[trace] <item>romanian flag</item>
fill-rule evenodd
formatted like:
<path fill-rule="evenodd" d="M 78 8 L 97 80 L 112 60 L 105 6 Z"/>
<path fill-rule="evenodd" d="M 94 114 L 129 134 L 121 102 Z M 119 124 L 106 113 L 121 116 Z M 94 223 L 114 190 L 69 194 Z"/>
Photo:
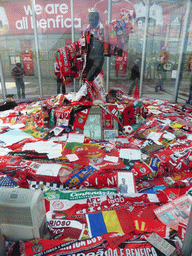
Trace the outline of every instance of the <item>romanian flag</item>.
<path fill-rule="evenodd" d="M 134 225 L 131 218 L 131 214 L 125 209 L 122 209 L 118 210 L 104 211 L 100 212 L 86 215 L 87 222 L 88 226 L 89 234 L 90 237 L 94 237 L 108 233 L 114 232 L 121 233 L 127 233 L 125 234 L 132 232 L 134 229 Z"/>

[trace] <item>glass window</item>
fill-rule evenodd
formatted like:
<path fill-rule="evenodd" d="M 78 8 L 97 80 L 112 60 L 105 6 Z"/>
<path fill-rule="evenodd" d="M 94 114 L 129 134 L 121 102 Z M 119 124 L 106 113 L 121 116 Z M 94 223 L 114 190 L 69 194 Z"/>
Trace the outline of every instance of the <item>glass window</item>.
<path fill-rule="evenodd" d="M 99 11 L 99 20 L 103 26 L 105 33 L 105 42 L 110 42 L 110 48 L 107 43 L 104 48 L 105 54 L 103 68 L 105 89 L 108 91 L 113 88 L 121 89 L 126 94 L 134 95 L 135 86 L 137 81 L 140 87 L 140 78 L 137 77 L 136 81 L 132 79 L 139 72 L 143 71 L 142 90 L 142 96 L 173 101 L 180 53 L 182 45 L 182 38 L 184 31 L 184 22 L 188 0 L 167 1 L 163 0 L 150 0 L 147 33 L 145 37 L 145 30 L 147 5 L 145 0 L 111 0 L 111 9 L 109 9 L 109 0 L 74 0 L 58 1 L 54 0 L 50 1 L 42 0 L 37 1 L 35 6 L 37 25 L 37 37 L 36 35 L 33 23 L 31 0 L 20 1 L 16 0 L 10 1 L 0 1 L 0 67 L 1 85 L 0 101 L 3 101 L 3 87 L 5 84 L 6 94 L 13 94 L 17 100 L 18 96 L 16 84 L 11 72 L 17 62 L 20 62 L 25 71 L 24 81 L 25 85 L 25 98 L 36 98 L 42 95 L 45 97 L 58 94 L 64 87 L 66 93 L 73 91 L 78 91 L 82 82 L 81 71 L 79 76 L 63 87 L 62 88 L 61 82 L 55 74 L 56 64 L 55 54 L 57 50 L 70 44 L 75 40 L 79 40 L 89 24 L 88 15 L 89 9 L 94 8 Z M 187 100 L 189 92 L 189 87 L 191 55 L 191 20 L 190 18 L 182 62 L 182 70 L 179 83 L 178 101 L 183 102 Z M 71 8 L 73 8 L 74 24 L 74 31 L 72 27 L 72 21 Z M 136 68 L 134 76 L 132 72 L 133 65 Z M 145 55 L 143 57 L 143 48 L 146 44 Z M 106 26 L 109 20 L 111 25 Z M 136 59 L 138 64 L 135 66 Z M 144 63 L 143 67 L 140 65 Z"/>
<path fill-rule="evenodd" d="M 24 2 L 16 1 L 4 1 L 0 3 L 0 43 L 1 65 L 3 71 L 5 90 L 5 94 L 13 94 L 15 99 L 18 99 L 18 95 L 22 98 L 26 97 L 27 98 L 39 96 L 38 78 L 37 69 L 36 56 L 34 36 L 32 21 L 31 16 L 32 14 L 31 9 L 31 5 L 29 1 Z M 23 84 L 20 82 L 16 85 L 15 77 L 12 76 L 12 70 L 16 65 L 16 63 L 20 63 L 25 71 L 25 74 L 23 79 L 24 83 L 24 90 L 20 90 L 23 88 Z M 3 92 L 3 79 L 1 79 L 1 89 Z M 3 96 L 4 95 L 0 94 L 0 99 L 3 100 Z M 17 90 L 18 86 L 21 87 L 19 91 Z"/>
<path fill-rule="evenodd" d="M 143 85 L 143 96 L 158 99 L 162 99 L 174 102 L 174 92 L 176 80 L 176 75 L 178 66 L 179 56 L 182 39 L 185 15 L 186 13 L 186 7 L 187 1 L 166 1 L 160 0 L 158 1 L 152 1 L 150 5 L 149 21 L 154 20 L 153 24 L 149 23 L 147 36 L 146 49 L 146 58 L 144 70 Z"/>
<path fill-rule="evenodd" d="M 186 103 L 191 105 L 192 103 L 192 78 L 191 74 L 192 70 L 192 21 L 192 10 L 189 15 L 188 25 L 187 27 L 186 36 L 184 44 L 184 48 L 182 61 L 181 66 L 180 78 L 178 88 L 178 93 L 177 102 L 182 104 L 184 103 L 185 104 Z"/>
<path fill-rule="evenodd" d="M 121 0 L 123 1 L 112 0 L 111 5 L 111 20 L 112 26 L 116 33 L 116 45 L 118 49 L 115 55 L 112 54 L 109 60 L 110 66 L 109 91 L 112 89 L 121 89 L 125 93 L 133 93 L 133 89 L 130 89 L 131 81 L 131 69 L 137 59 L 139 60 L 139 64 L 140 66 L 142 55 L 142 51 L 144 30 L 141 28 L 144 28 L 144 20 L 141 14 L 139 17 L 138 5 L 137 1 L 131 1 Z"/>

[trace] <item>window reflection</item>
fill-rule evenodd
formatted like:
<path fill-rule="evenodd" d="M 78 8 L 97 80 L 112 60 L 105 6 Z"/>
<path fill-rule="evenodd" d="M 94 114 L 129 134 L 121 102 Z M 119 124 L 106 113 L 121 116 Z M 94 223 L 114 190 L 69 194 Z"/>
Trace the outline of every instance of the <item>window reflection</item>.
<path fill-rule="evenodd" d="M 112 0 L 111 5 L 111 22 L 117 21 L 125 17 L 127 24 L 131 27 L 130 31 L 123 40 L 123 52 L 122 56 L 111 56 L 109 63 L 109 89 L 117 86 L 127 94 L 131 81 L 131 69 L 136 59 L 140 59 L 140 64 L 143 57 L 145 57 L 143 77 L 143 96 L 147 97 L 172 100 L 176 81 L 178 64 L 184 30 L 184 22 L 188 0 L 176 1 L 150 0 L 149 15 L 146 43 L 146 55 L 142 56 L 144 43 L 145 19 L 147 7 L 147 1 L 141 0 Z M 40 97 L 38 68 L 36 46 L 32 21 L 32 11 L 31 4 L 27 1 L 1 1 L 0 6 L 0 47 L 1 61 L 7 94 L 16 94 L 16 87 L 11 75 L 11 70 L 17 61 L 20 60 L 26 72 L 26 98 Z M 42 77 L 43 91 L 44 96 L 54 95 L 57 94 L 57 78 L 54 73 L 55 55 L 54 55 L 58 48 L 66 46 L 71 41 L 71 0 L 66 0 L 65 2 L 53 0 L 52 2 L 42 1 L 36 1 L 36 14 L 38 29 L 40 68 Z M 99 9 L 100 19 L 103 24 L 107 24 L 109 12 L 108 7 L 108 0 L 76 0 L 74 3 L 74 23 L 75 39 L 79 39 L 88 24 L 88 9 L 93 7 Z M 191 55 L 192 49 L 191 30 L 192 32 L 191 14 L 190 14 L 186 40 L 184 49 L 179 82 L 178 103 L 185 103 L 188 99 L 190 88 L 192 59 Z M 156 86 L 158 82 L 160 72 L 158 71 L 159 59 L 164 47 L 168 54 L 167 61 L 163 63 L 163 73 L 161 74 L 165 91 L 160 91 L 156 92 Z M 107 67 L 106 62 L 103 67 L 104 79 L 106 80 Z M 66 89 L 67 92 L 74 90 L 73 81 Z M 76 92 L 79 87 L 79 79 L 76 79 Z M 3 96 L 1 92 L 0 99 L 3 102 Z"/>

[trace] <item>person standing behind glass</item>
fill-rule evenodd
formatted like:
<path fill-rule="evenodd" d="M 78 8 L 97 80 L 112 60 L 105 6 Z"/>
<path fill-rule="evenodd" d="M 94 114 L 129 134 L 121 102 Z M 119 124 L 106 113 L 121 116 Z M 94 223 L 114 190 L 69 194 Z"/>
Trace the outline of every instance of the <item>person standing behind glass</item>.
<path fill-rule="evenodd" d="M 192 105 L 192 76 L 191 74 L 189 81 L 190 81 L 189 88 L 189 92 L 188 101 L 187 99 L 186 103 Z"/>
<path fill-rule="evenodd" d="M 157 82 L 155 88 L 155 92 L 158 92 L 158 87 L 160 90 L 161 91 L 165 91 L 163 88 L 163 83 L 165 78 L 165 74 L 164 65 L 163 63 L 159 63 L 157 67 L 157 73 L 158 77 Z"/>
<path fill-rule="evenodd" d="M 159 91 L 164 91 L 165 93 L 164 87 L 163 89 L 163 84 L 166 77 L 166 71 L 164 67 L 165 67 L 165 65 L 168 61 L 168 53 L 165 47 L 166 46 L 162 46 L 162 49 L 160 53 L 158 59 L 157 57 L 158 62 L 157 71 L 157 76 L 158 76 L 156 85 L 155 86 L 155 92 L 158 92 L 158 88 L 161 90 Z"/>
<path fill-rule="evenodd" d="M 25 71 L 21 65 L 21 63 L 16 63 L 16 67 L 13 68 L 11 72 L 16 84 L 17 92 L 18 99 L 22 98 L 21 97 L 21 93 L 22 95 L 23 100 L 25 97 L 25 85 L 23 79 L 24 74 L 25 76 Z"/>
<path fill-rule="evenodd" d="M 138 88 L 139 86 L 140 73 L 139 66 L 139 59 L 136 59 L 135 63 L 131 70 L 131 80 L 132 80 L 128 93 L 128 95 L 131 95 L 133 90 L 136 85 L 137 81 L 138 83 Z"/>
<path fill-rule="evenodd" d="M 60 94 L 60 92 L 64 94 L 66 93 L 65 83 L 63 79 L 60 78 L 60 70 L 58 65 L 57 62 L 54 70 L 54 74 L 56 75 L 57 79 L 57 94 Z"/>

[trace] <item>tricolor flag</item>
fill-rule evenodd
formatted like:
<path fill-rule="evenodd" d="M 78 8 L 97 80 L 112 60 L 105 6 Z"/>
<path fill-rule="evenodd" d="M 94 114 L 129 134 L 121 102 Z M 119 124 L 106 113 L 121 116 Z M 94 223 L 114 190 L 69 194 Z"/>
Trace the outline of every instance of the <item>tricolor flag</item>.
<path fill-rule="evenodd" d="M 125 234 L 132 232 L 134 229 L 134 225 L 131 218 L 131 214 L 125 209 L 121 209 L 119 210 L 104 211 L 100 212 L 91 214 L 87 214 L 86 217 L 88 226 L 89 234 L 90 237 L 93 237 L 101 235 L 112 232 L 123 233 L 127 233 Z"/>

